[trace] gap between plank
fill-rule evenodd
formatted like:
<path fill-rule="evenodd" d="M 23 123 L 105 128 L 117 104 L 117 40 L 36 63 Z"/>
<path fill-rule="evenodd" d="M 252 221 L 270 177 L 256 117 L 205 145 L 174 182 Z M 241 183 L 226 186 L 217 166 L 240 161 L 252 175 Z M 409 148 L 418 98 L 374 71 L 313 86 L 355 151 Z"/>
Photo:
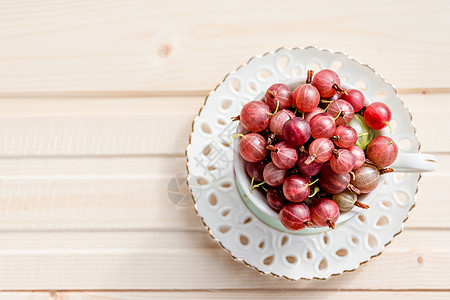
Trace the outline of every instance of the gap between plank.
<path fill-rule="evenodd" d="M 209 90 L 188 90 L 172 91 L 168 90 L 142 91 L 78 91 L 56 92 L 43 92 L 39 91 L 21 92 L 0 93 L 0 98 L 62 98 L 66 97 L 77 98 L 93 97 L 100 98 L 115 98 L 134 97 L 138 98 L 153 97 L 177 97 L 181 96 L 188 97 L 204 97 L 214 89 Z M 425 94 L 446 93 L 450 93 L 450 87 L 425 88 L 397 88 L 398 94 L 416 94 L 420 93 Z"/>
<path fill-rule="evenodd" d="M 49 159 L 47 160 L 56 159 L 119 159 L 138 158 L 136 159 L 143 158 L 178 158 L 185 157 L 185 154 L 179 153 L 166 153 L 168 154 L 160 153 L 149 153 L 147 154 L 108 154 L 94 155 L 96 154 L 78 155 L 33 155 L 0 155 L 0 160 L 5 159 L 25 160 L 28 159 Z M 187 146 L 187 140 L 186 143 Z"/>
<path fill-rule="evenodd" d="M 313 292 L 317 291 L 326 292 L 393 292 L 428 292 L 432 293 L 437 292 L 450 292 L 450 289 L 340 289 L 300 289 L 296 288 L 288 289 L 284 288 L 280 289 L 268 288 L 262 288 L 254 289 L 256 288 L 242 289 L 231 288 L 229 289 L 137 289 L 85 289 L 63 290 L 50 290 L 44 289 L 22 290 L 15 290 L 1 289 L 0 292 L 49 292 L 53 296 L 57 293 L 84 292 L 133 292 L 157 292 L 161 293 L 184 292 L 188 293 L 207 292 L 255 292 L 263 290 L 267 292 L 277 292 L 281 290 L 284 292 Z M 301 282 L 300 280 L 295 282 Z"/>
<path fill-rule="evenodd" d="M 149 153 L 147 154 L 119 154 L 121 155 L 114 154 L 110 154 L 94 155 L 90 154 L 86 155 L 61 155 L 63 154 L 54 155 L 0 155 L 0 160 L 5 159 L 23 160 L 28 159 L 46 159 L 50 160 L 55 159 L 112 159 L 145 158 L 184 158 L 187 156 L 183 153 L 170 153 L 166 154 L 162 153 Z M 437 151 L 426 151 L 426 153 L 437 155 L 450 155 L 450 150 L 449 152 Z M 419 151 L 422 153 L 424 151 Z M 187 147 L 187 141 L 186 144 Z"/>
<path fill-rule="evenodd" d="M 53 229 L 39 228 L 35 229 L 31 228 L 17 229 L 0 229 L 0 234 L 3 233 L 28 234 L 29 233 L 153 233 L 155 232 L 172 233 L 188 232 L 207 233 L 206 229 L 202 227 L 196 228 L 151 228 L 139 227 L 131 228 L 109 227 L 107 228 L 67 228 Z M 402 231 L 450 231 L 450 227 L 404 227 Z"/>

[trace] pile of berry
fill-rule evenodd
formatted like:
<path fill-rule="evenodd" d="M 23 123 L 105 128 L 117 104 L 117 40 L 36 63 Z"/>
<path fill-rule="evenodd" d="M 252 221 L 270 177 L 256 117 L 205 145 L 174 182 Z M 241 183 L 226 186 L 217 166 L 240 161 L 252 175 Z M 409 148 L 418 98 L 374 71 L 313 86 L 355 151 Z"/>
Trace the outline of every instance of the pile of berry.
<path fill-rule="evenodd" d="M 358 201 L 358 195 L 371 192 L 378 184 L 380 174 L 392 171 L 388 166 L 394 162 L 399 150 L 391 137 L 379 136 L 362 144 L 356 142 L 370 132 L 364 132 L 358 135 L 355 129 L 347 125 L 355 118 L 372 129 L 378 130 L 388 126 L 391 118 L 391 110 L 382 102 L 375 102 L 365 107 L 365 96 L 357 89 L 344 90 L 340 86 L 340 79 L 333 70 L 323 69 L 313 76 L 313 71 L 308 71 L 306 83 L 299 86 L 293 91 L 285 84 L 276 83 L 267 90 L 263 101 L 251 101 L 242 108 L 240 115 L 232 120 L 240 120 L 240 132 L 239 153 L 246 162 L 245 170 L 251 181 L 251 191 L 258 187 L 266 196 L 267 202 L 272 209 L 279 213 L 281 222 L 287 229 L 295 231 L 304 229 L 309 226 L 334 228 L 341 212 L 349 211 L 355 206 L 368 209 L 368 206 Z"/>

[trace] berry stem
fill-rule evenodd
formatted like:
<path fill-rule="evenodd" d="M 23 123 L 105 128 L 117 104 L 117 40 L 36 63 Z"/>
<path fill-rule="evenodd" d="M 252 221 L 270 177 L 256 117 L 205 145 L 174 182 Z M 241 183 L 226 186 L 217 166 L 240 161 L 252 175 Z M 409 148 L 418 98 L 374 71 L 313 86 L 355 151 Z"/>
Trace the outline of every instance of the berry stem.
<path fill-rule="evenodd" d="M 277 105 L 275 111 L 273 113 L 269 113 L 270 118 L 271 117 L 277 113 L 279 106 L 280 102 L 278 101 L 277 100 Z"/>
<path fill-rule="evenodd" d="M 360 190 L 351 184 L 348 184 L 347 188 L 351 191 L 357 194 L 357 195 L 361 194 Z"/>
<path fill-rule="evenodd" d="M 376 167 L 376 164 L 369 159 L 367 158 L 365 158 L 365 163 L 369 164 Z"/>
<path fill-rule="evenodd" d="M 252 177 L 250 188 L 250 192 L 253 193 L 254 183 L 254 177 Z"/>
<path fill-rule="evenodd" d="M 315 225 L 310 221 L 305 221 L 304 224 L 308 227 L 312 227 Z"/>
<path fill-rule="evenodd" d="M 317 157 L 314 153 L 313 155 L 310 155 L 305 161 L 305 165 L 308 165 L 312 163 Z"/>
<path fill-rule="evenodd" d="M 342 110 L 339 110 L 339 111 L 335 118 L 334 119 L 335 121 L 341 116 L 342 112 Z"/>
<path fill-rule="evenodd" d="M 268 90 L 267 93 L 274 98 L 275 98 L 277 94 L 276 91 L 272 90 Z"/>
<path fill-rule="evenodd" d="M 334 101 L 332 100 L 321 99 L 321 102 L 324 103 L 330 103 L 330 104 Z"/>
<path fill-rule="evenodd" d="M 365 116 L 364 115 L 366 108 L 364 105 L 363 107 L 359 112 L 361 116 Z"/>
<path fill-rule="evenodd" d="M 368 135 L 368 132 L 364 132 L 358 135 L 356 136 L 358 137 L 362 137 Z"/>
<path fill-rule="evenodd" d="M 346 95 L 348 95 L 346 91 L 339 86 L 338 84 L 334 83 L 332 87 L 334 88 L 336 92 L 343 93 Z"/>
<path fill-rule="evenodd" d="M 278 153 L 278 148 L 276 148 L 276 147 L 272 145 L 269 145 L 265 148 L 276 153 L 277 151 Z"/>
<path fill-rule="evenodd" d="M 323 112 L 326 112 L 329 107 L 333 101 L 330 101 L 322 100 L 323 103 L 327 103 L 329 104 L 325 107 L 327 108 L 324 108 Z"/>
<path fill-rule="evenodd" d="M 265 183 L 265 181 L 262 182 L 253 186 L 253 189 L 264 185 Z"/>
<path fill-rule="evenodd" d="M 328 226 L 332 229 L 336 228 L 335 227 L 335 223 L 333 221 L 329 220 L 326 221 L 328 222 L 326 222 Z"/>
<path fill-rule="evenodd" d="M 308 69 L 307 74 L 306 84 L 311 84 L 313 75 L 314 74 L 314 70 L 309 70 Z"/>
<path fill-rule="evenodd" d="M 237 116 L 233 117 L 231 117 L 232 122 L 233 121 L 239 121 L 240 119 L 240 115 Z"/>
<path fill-rule="evenodd" d="M 380 175 L 381 175 L 385 174 L 390 173 L 395 171 L 391 168 L 384 168 L 379 170 Z"/>
<path fill-rule="evenodd" d="M 319 179 L 318 178 L 312 182 L 307 185 L 310 186 L 316 183 Z"/>
<path fill-rule="evenodd" d="M 366 209 L 370 208 L 369 207 L 369 205 L 364 204 L 359 201 L 356 201 L 354 205 L 361 208 Z"/>
<path fill-rule="evenodd" d="M 339 141 L 340 137 L 337 135 L 330 137 L 330 140 L 334 142 Z"/>
<path fill-rule="evenodd" d="M 356 178 L 356 176 L 354 172 L 352 171 L 348 172 L 352 175 L 353 180 L 357 179 Z"/>
<path fill-rule="evenodd" d="M 229 144 L 231 145 L 233 140 L 239 136 L 242 138 L 245 138 L 245 135 L 238 133 L 234 133 L 231 138 Z"/>
<path fill-rule="evenodd" d="M 308 198 L 313 198 L 320 190 L 321 189 L 317 186 L 315 186 L 315 187 L 312 194 L 309 195 Z"/>
<path fill-rule="evenodd" d="M 335 158 L 339 158 L 339 153 L 337 149 L 332 149 L 332 154 L 333 154 Z"/>
<path fill-rule="evenodd" d="M 304 111 L 302 111 L 302 117 L 304 120 L 305 115 Z"/>
<path fill-rule="evenodd" d="M 268 137 L 267 142 L 268 145 L 270 145 L 275 141 L 276 135 L 275 133 L 271 133 Z"/>
<path fill-rule="evenodd" d="M 389 123 L 390 122 L 385 122 L 385 123 L 389 128 L 391 135 L 392 133 L 392 129 Z"/>

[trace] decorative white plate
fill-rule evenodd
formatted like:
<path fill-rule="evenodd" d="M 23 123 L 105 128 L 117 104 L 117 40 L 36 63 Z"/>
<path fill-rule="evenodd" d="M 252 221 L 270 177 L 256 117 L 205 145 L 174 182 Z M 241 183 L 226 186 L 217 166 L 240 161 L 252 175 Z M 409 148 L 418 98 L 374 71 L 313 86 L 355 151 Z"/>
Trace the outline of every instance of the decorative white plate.
<path fill-rule="evenodd" d="M 323 279 L 356 269 L 359 265 L 380 254 L 383 249 L 403 229 L 403 223 L 414 205 L 420 173 L 387 173 L 384 185 L 369 209 L 349 220 L 336 229 L 312 235 L 296 235 L 276 230 L 261 221 L 247 208 L 236 189 L 233 168 L 233 151 L 229 144 L 232 134 L 236 131 L 237 122 L 231 122 L 230 118 L 237 115 L 244 104 L 254 99 L 274 83 L 297 77 L 303 77 L 308 69 L 316 70 L 326 68 L 334 69 L 343 81 L 363 90 L 365 95 L 376 101 L 382 101 L 391 108 L 393 117 L 391 124 L 393 128 L 392 138 L 396 140 L 401 152 L 419 153 L 420 145 L 409 112 L 404 106 L 394 87 L 388 83 L 369 66 L 360 63 L 346 54 L 313 47 L 288 49 L 284 48 L 255 57 L 226 76 L 222 82 L 209 95 L 194 122 L 189 144 L 186 150 L 188 176 L 187 180 L 191 190 L 195 209 L 213 239 L 221 245 L 235 260 L 240 261 L 260 272 L 293 280 L 302 279 Z"/>

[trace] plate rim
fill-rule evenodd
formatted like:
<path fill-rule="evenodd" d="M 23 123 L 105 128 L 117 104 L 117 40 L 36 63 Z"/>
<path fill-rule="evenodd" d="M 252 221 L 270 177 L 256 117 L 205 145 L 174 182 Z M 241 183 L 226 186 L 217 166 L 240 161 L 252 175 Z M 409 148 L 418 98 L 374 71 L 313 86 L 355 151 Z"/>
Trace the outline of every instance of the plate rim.
<path fill-rule="evenodd" d="M 220 83 L 206 95 L 204 102 L 200 108 L 197 115 L 193 118 L 188 144 L 185 149 L 186 165 L 186 169 L 187 173 L 186 178 L 186 183 L 188 187 L 195 213 L 200 220 L 207 231 L 211 239 L 230 255 L 233 260 L 241 263 L 263 275 L 270 275 L 277 278 L 283 278 L 290 281 L 307 280 L 327 280 L 332 277 L 335 277 L 344 273 L 348 273 L 356 271 L 360 266 L 367 263 L 374 258 L 381 255 L 386 247 L 392 242 L 394 238 L 403 232 L 405 223 L 409 218 L 411 211 L 415 207 L 417 200 L 417 195 L 422 175 L 420 172 L 417 182 L 416 190 L 413 197 L 414 202 L 401 224 L 400 230 L 392 236 L 392 237 L 386 244 L 381 247 L 380 252 L 371 256 L 366 260 L 361 262 L 354 269 L 348 270 L 344 270 L 338 273 L 334 273 L 324 278 L 318 277 L 306 278 L 304 277 L 294 278 L 284 275 L 280 275 L 270 272 L 262 271 L 255 266 L 236 256 L 227 248 L 223 245 L 221 241 L 214 236 L 210 227 L 205 222 L 202 216 L 198 213 L 197 204 L 194 198 L 192 189 L 188 180 L 190 175 L 189 170 L 189 163 L 188 152 L 191 146 L 191 141 L 194 131 L 194 124 L 199 119 L 200 115 L 210 96 L 215 93 L 218 88 L 222 85 L 229 76 L 248 64 L 254 59 L 277 53 L 278 52 L 284 50 L 288 51 L 314 49 L 320 51 L 328 52 L 332 54 L 337 54 L 342 55 L 364 67 L 369 69 L 385 83 L 391 87 L 395 93 L 395 95 L 400 101 L 403 107 L 409 115 L 414 134 L 418 141 L 418 151 L 420 154 L 421 146 L 421 142 L 417 134 L 417 131 L 413 121 L 411 111 L 406 107 L 404 102 L 394 85 L 389 82 L 370 65 L 363 63 L 344 52 L 340 51 L 336 51 L 329 49 L 316 46 L 296 47 L 290 47 L 284 46 L 275 50 L 266 52 L 252 57 L 246 62 L 226 74 Z"/>

